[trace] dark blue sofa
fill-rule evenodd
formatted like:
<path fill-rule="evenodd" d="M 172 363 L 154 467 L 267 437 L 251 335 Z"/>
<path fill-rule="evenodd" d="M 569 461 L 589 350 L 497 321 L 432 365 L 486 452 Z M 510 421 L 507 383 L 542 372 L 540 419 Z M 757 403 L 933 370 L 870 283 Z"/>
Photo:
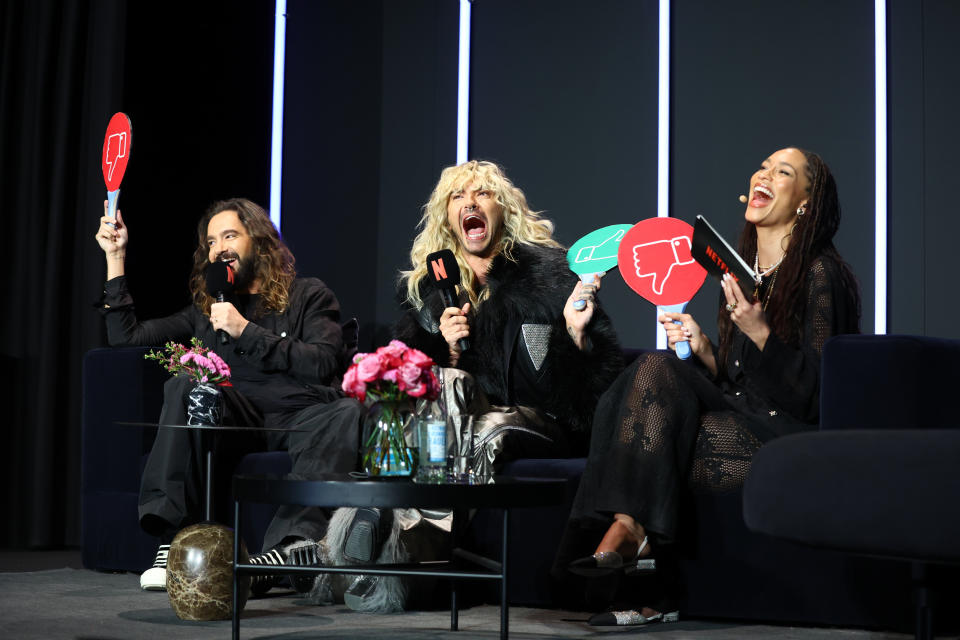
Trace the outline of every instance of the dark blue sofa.
<path fill-rule="evenodd" d="M 758 452 L 744 487 L 744 519 L 751 530 L 821 549 L 830 549 L 855 555 L 898 559 L 901 571 L 911 567 L 917 639 L 934 637 L 936 596 L 956 598 L 960 560 L 960 426 L 955 403 L 960 366 L 960 341 L 906 336 L 852 336 L 837 338 L 824 358 L 823 403 L 832 409 L 823 413 L 820 431 L 792 435 L 770 443 Z M 955 623 L 955 606 L 944 610 L 954 618 L 947 618 L 941 629 Z M 912 600 L 905 598 L 898 605 L 903 611 L 910 610 Z M 845 359 L 841 364 L 830 361 L 840 355 Z"/>
<path fill-rule="evenodd" d="M 908 629 L 912 627 L 911 598 L 911 566 L 900 561 L 850 555 L 834 549 L 817 548 L 750 530 L 744 522 L 742 491 L 719 493 L 691 489 L 682 514 L 681 565 L 686 592 L 681 611 L 690 616 L 831 625 Z M 155 421 L 159 413 L 162 383 L 166 374 L 154 363 L 143 361 L 144 349 L 98 349 L 87 353 L 84 363 L 83 451 L 83 562 L 91 569 L 139 571 L 151 565 L 156 542 L 139 531 L 136 504 L 140 471 L 154 434 L 149 429 L 115 425 L 119 421 Z M 511 462 L 504 471 L 511 475 L 568 478 L 567 504 L 557 507 L 516 511 L 511 519 L 511 602 L 518 604 L 549 606 L 555 601 L 548 573 L 584 463 L 584 459 L 522 460 Z M 841 392 L 864 375 L 890 380 L 902 375 L 914 377 L 917 370 L 888 364 L 881 368 L 869 364 L 872 336 L 856 336 L 831 340 L 824 353 L 823 423 L 842 428 L 892 416 L 881 395 L 866 394 L 860 407 L 851 407 Z M 475 549 L 495 557 L 500 525 L 496 513 L 480 511 L 472 521 L 466 536 Z M 268 453 L 248 455 L 237 470 L 246 473 L 284 472 L 290 465 L 286 454 Z M 264 506 L 244 510 L 247 547 L 258 550 L 272 510 Z M 902 401 L 915 404 L 925 403 L 922 394 Z M 955 359 L 952 371 L 960 369 Z"/>

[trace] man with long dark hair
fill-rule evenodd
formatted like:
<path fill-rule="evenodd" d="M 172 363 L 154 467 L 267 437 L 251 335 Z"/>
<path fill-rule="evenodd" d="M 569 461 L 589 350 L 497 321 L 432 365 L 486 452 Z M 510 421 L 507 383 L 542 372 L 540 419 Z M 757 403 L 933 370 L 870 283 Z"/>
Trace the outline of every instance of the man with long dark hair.
<path fill-rule="evenodd" d="M 190 282 L 193 304 L 172 316 L 139 322 L 123 270 L 129 233 L 119 210 L 116 219 L 104 216 L 95 237 L 106 255 L 107 276 L 102 307 L 110 345 L 155 345 L 197 337 L 231 366 L 233 387 L 222 387 L 224 425 L 255 427 L 296 427 L 296 431 L 238 431 L 219 437 L 214 454 L 220 473 L 215 476 L 213 496 L 227 496 L 232 469 L 244 454 L 255 449 L 287 450 L 293 459 L 294 475 L 354 470 L 358 446 L 361 405 L 339 394 L 339 377 L 347 361 L 338 300 L 320 279 L 296 277 L 294 258 L 263 209 L 249 200 L 237 198 L 214 203 L 198 223 L 198 240 Z M 139 505 L 140 526 L 161 540 L 155 564 L 140 577 L 142 589 L 165 589 L 166 552 L 177 530 L 201 520 L 203 453 L 196 430 L 161 428 L 148 458 L 141 485 Z M 250 559 L 255 564 L 284 564 L 290 547 L 301 540 L 322 538 L 326 525 L 326 513 L 319 509 L 281 507 L 265 535 L 264 552 Z M 180 375 L 166 382 L 160 424 L 186 425 L 186 398 L 194 383 Z M 217 302 L 206 289 L 206 269 L 214 262 L 226 262 L 235 274 L 235 292 L 225 302 Z M 270 578 L 254 579 L 254 593 L 270 587 Z M 217 332 L 228 335 L 227 343 L 222 345 Z M 214 500 L 215 507 L 226 507 L 226 500 Z M 225 522 L 224 514 L 215 511 L 214 516 Z"/>

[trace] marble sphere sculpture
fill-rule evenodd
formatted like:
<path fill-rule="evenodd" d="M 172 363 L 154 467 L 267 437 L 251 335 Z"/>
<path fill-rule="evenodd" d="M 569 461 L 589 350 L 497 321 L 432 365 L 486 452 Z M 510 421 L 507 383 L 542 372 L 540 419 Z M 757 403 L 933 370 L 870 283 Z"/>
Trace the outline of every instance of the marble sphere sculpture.
<path fill-rule="evenodd" d="M 166 584 L 172 609 L 180 619 L 194 621 L 226 620 L 232 618 L 232 597 L 233 577 L 232 566 L 234 533 L 232 529 L 213 523 L 202 523 L 186 527 L 179 532 L 171 543 L 167 561 Z M 240 575 L 238 609 L 243 610 L 248 594 L 250 581 L 249 575 Z M 241 540 L 239 563 L 247 563 L 249 558 L 246 549 Z"/>

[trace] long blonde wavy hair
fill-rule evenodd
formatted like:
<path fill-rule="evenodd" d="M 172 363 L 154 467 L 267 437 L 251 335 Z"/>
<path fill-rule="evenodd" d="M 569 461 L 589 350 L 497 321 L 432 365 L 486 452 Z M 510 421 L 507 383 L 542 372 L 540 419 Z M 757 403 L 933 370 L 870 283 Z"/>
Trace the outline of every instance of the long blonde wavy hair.
<path fill-rule="evenodd" d="M 511 249 L 518 243 L 556 247 L 562 246 L 552 238 L 554 227 L 552 222 L 541 217 L 539 212 L 531 211 L 523 192 L 512 183 L 499 166 L 491 162 L 474 160 L 444 169 L 428 201 L 423 207 L 423 215 L 417 226 L 422 229 L 415 239 L 410 254 L 411 270 L 401 271 L 401 281 L 406 279 L 407 301 L 417 309 L 423 306 L 418 284 L 427 274 L 426 256 L 441 249 L 451 249 L 458 263 L 461 279 L 460 287 L 466 291 L 474 308 L 489 296 L 486 287 L 479 291 L 478 280 L 466 260 L 458 237 L 448 223 L 447 206 L 451 195 L 462 190 L 470 182 L 474 189 L 488 190 L 494 193 L 498 204 L 503 208 L 503 226 L 493 255 L 502 254 L 505 258 L 515 262 Z"/>

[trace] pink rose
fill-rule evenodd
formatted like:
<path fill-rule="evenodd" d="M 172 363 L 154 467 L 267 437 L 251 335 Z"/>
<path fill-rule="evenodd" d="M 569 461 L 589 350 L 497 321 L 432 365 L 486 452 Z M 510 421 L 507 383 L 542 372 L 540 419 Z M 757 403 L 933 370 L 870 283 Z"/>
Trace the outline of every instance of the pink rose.
<path fill-rule="evenodd" d="M 435 364 L 432 359 L 424 353 L 416 349 L 409 348 L 404 357 L 404 361 L 414 365 L 422 369 L 426 369 L 431 367 Z"/>
<path fill-rule="evenodd" d="M 407 363 L 403 363 L 398 370 L 400 379 L 403 383 L 405 387 L 411 388 L 416 386 L 420 381 L 421 375 L 422 373 L 420 368 L 413 364 Z"/>
<path fill-rule="evenodd" d="M 403 357 L 404 354 L 408 349 L 407 345 L 402 342 L 398 340 L 391 340 L 387 345 L 380 348 L 398 357 Z"/>
<path fill-rule="evenodd" d="M 365 401 L 366 391 L 366 384 L 358 379 L 357 372 L 357 366 L 350 366 L 344 376 L 342 384 L 342 390 L 348 395 L 356 398 L 361 402 Z"/>
<path fill-rule="evenodd" d="M 357 374 L 359 379 L 364 382 L 373 382 L 379 377 L 382 366 L 382 362 L 380 356 L 376 353 L 372 353 L 365 356 L 357 365 Z"/>
<path fill-rule="evenodd" d="M 398 383 L 398 368 L 393 368 L 384 372 L 381 376 L 382 380 L 387 382 Z"/>
<path fill-rule="evenodd" d="M 426 372 L 427 381 L 426 382 L 427 388 L 426 397 L 430 400 L 434 400 L 439 396 L 440 386 L 438 379 L 432 369 Z"/>
<path fill-rule="evenodd" d="M 425 395 L 427 391 L 427 386 L 422 381 L 418 380 L 415 386 L 409 387 L 405 392 L 412 397 L 420 397 Z"/>
<path fill-rule="evenodd" d="M 404 353 L 407 347 L 400 342 L 395 340 L 386 345 L 377 349 L 377 353 L 381 358 L 386 369 L 394 368 L 400 365 L 403 360 Z"/>

